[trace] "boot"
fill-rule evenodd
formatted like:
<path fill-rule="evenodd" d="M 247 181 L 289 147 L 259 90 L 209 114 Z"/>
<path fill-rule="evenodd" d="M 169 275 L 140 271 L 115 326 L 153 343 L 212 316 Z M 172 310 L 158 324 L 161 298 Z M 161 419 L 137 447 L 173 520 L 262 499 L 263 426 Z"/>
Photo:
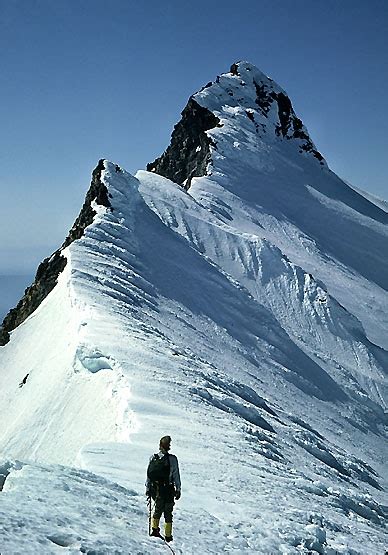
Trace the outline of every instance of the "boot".
<path fill-rule="evenodd" d="M 159 519 L 155 518 L 153 518 L 152 521 L 152 529 L 151 536 L 160 537 Z"/>
<path fill-rule="evenodd" d="M 165 522 L 165 539 L 167 542 L 171 542 L 173 540 L 172 533 L 172 522 Z"/>
<path fill-rule="evenodd" d="M 150 535 L 156 537 L 161 537 L 160 534 L 160 528 L 152 528 L 152 531 Z"/>

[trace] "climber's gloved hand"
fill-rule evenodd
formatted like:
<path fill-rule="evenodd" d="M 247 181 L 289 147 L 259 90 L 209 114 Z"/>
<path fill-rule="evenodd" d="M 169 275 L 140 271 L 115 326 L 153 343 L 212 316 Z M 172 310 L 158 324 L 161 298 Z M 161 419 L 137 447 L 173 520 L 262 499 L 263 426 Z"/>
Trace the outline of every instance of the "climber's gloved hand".
<path fill-rule="evenodd" d="M 181 492 L 180 490 L 176 490 L 175 495 L 175 499 L 178 500 L 179 500 L 181 496 Z"/>

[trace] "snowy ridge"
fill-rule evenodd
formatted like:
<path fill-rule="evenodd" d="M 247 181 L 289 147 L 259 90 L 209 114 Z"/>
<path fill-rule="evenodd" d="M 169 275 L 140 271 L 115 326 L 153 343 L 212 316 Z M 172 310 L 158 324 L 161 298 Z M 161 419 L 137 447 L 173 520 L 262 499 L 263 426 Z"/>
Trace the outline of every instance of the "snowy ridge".
<path fill-rule="evenodd" d="M 0 349 L 1 375 L 0 408 L 3 425 L 0 438 L 5 478 L 1 499 L 2 552 L 59 553 L 160 552 L 144 536 L 147 520 L 144 493 L 144 468 L 161 435 L 169 432 L 182 467 L 183 493 L 176 514 L 176 553 L 338 553 L 351 555 L 382 552 L 387 519 L 386 502 L 385 448 L 388 356 L 386 349 L 386 262 L 379 252 L 387 243 L 386 214 L 344 184 L 310 152 L 298 153 L 301 139 L 285 135 L 275 111 L 255 116 L 271 119 L 273 134 L 258 132 L 245 111 L 252 86 L 238 84 L 243 71 L 253 72 L 256 81 L 265 79 L 250 66 L 238 64 L 239 75 L 228 74 L 216 84 L 204 89 L 194 97 L 219 117 L 223 126 L 206 131 L 212 139 L 209 175 L 193 178 L 188 192 L 155 173 L 140 171 L 134 176 L 105 160 L 100 178 L 108 193 L 110 206 L 92 203 L 96 215 L 81 237 L 63 249 L 67 262 L 57 284 L 36 311 L 13 332 L 10 343 Z M 49 512 L 34 494 L 44 476 L 49 477 L 44 494 L 52 507 L 60 498 L 59 510 Z M 13 508 L 29 501 L 31 513 L 23 519 L 26 534 L 20 533 Z M 223 94 L 233 101 L 241 88 L 241 102 L 231 110 Z M 267 86 L 277 94 L 283 91 L 271 82 Z M 62 467 L 57 464 L 77 465 L 84 470 Z M 235 81 L 233 97 L 226 92 Z"/>

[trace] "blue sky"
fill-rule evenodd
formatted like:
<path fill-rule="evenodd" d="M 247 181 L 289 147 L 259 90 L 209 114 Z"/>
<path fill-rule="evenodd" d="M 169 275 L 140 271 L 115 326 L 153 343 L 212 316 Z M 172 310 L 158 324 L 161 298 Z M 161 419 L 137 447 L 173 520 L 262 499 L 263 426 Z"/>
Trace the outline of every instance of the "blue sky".
<path fill-rule="evenodd" d="M 385 108 L 388 82 L 387 40 L 388 2 L 384 0 L 306 0 L 198 1 L 65 0 L 0 0 L 1 103 L 0 226 L 0 274 L 32 274 L 41 259 L 59 246 L 78 213 L 89 185 L 91 172 L 100 157 L 109 158 L 131 171 L 144 167 L 166 148 L 172 130 L 189 96 L 218 74 L 228 70 L 232 62 L 246 58 L 279 83 L 289 94 L 298 115 L 303 119 L 313 139 L 333 170 L 352 183 L 384 198 L 388 198 L 388 184 L 385 159 L 387 153 L 388 115 Z"/>

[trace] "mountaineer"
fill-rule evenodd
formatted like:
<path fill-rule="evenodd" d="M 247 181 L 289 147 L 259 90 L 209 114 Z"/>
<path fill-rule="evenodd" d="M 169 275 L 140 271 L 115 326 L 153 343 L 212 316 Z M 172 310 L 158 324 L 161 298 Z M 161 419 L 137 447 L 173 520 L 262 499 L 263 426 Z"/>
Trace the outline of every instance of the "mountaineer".
<path fill-rule="evenodd" d="M 160 439 L 159 448 L 159 452 L 151 456 L 147 470 L 146 491 L 146 495 L 149 499 L 150 515 L 151 519 L 151 497 L 155 502 L 152 520 L 152 527 L 151 536 L 162 537 L 160 533 L 159 522 L 162 515 L 164 512 L 165 528 L 165 539 L 168 543 L 173 540 L 172 533 L 172 527 L 174 499 L 178 500 L 181 495 L 181 484 L 179 470 L 178 460 L 176 456 L 169 453 L 171 446 L 171 436 L 165 436 Z"/>

